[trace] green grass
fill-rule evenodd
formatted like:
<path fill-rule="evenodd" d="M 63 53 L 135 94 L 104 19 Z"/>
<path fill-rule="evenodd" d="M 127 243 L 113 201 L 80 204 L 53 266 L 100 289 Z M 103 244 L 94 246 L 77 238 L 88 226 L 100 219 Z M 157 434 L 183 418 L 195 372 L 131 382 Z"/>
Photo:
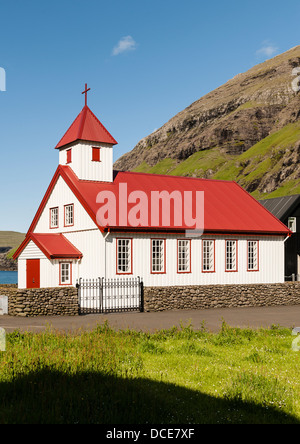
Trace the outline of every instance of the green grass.
<path fill-rule="evenodd" d="M 207 150 L 203 150 L 195 153 L 179 164 L 174 159 L 168 158 L 164 159 L 153 167 L 149 166 L 145 161 L 132 171 L 156 174 L 167 174 L 177 176 L 201 176 L 208 170 L 216 171 L 228 161 L 232 159 L 232 157 L 225 154 L 221 154 L 219 149 L 217 147 Z"/>
<path fill-rule="evenodd" d="M 262 179 L 266 174 L 279 172 L 281 165 L 280 161 L 288 148 L 294 146 L 296 142 L 300 140 L 300 123 L 287 124 L 284 128 L 267 137 L 259 142 L 242 154 L 227 163 L 220 168 L 214 176 L 214 179 L 230 180 L 234 180 L 239 182 L 241 186 L 245 187 L 256 180 Z M 287 179 L 276 191 L 268 194 L 268 198 L 294 194 L 299 193 L 300 187 L 299 180 Z M 257 198 L 261 198 L 265 197 L 258 191 L 254 191 L 253 196 Z"/>
<path fill-rule="evenodd" d="M 224 165 L 224 167 L 219 170 L 214 177 L 216 179 L 222 179 L 226 180 L 231 176 L 231 180 L 235 180 L 241 173 L 245 176 L 245 180 L 247 180 L 247 175 L 252 174 L 251 179 L 253 179 L 253 174 L 257 171 L 258 178 L 263 173 L 269 172 L 270 166 L 276 166 L 281 157 L 284 153 L 286 148 L 294 145 L 300 138 L 300 123 L 287 124 L 284 128 L 260 141 L 245 152 Z M 251 161 L 245 169 L 244 166 L 249 161 Z M 259 165 L 264 162 L 263 166 Z"/>
<path fill-rule="evenodd" d="M 241 155 L 239 157 L 240 160 L 249 159 L 254 159 L 252 158 L 269 154 L 271 149 L 285 149 L 290 146 L 293 146 L 300 138 L 300 123 L 290 123 L 280 130 L 270 135 L 259 142 Z"/>
<path fill-rule="evenodd" d="M 157 174 L 171 174 L 172 171 L 174 167 L 175 164 L 176 166 L 176 162 L 175 160 L 170 158 L 166 158 L 161 161 L 153 167 L 152 167 L 147 171 L 148 173 Z"/>
<path fill-rule="evenodd" d="M 147 173 L 151 167 L 152 166 L 149 166 L 144 160 L 139 166 L 132 170 L 134 172 Z"/>
<path fill-rule="evenodd" d="M 193 176 L 191 175 L 199 176 L 199 172 L 202 176 L 208 169 L 215 171 L 219 168 L 226 163 L 227 160 L 231 159 L 231 157 L 221 154 L 219 149 L 217 147 L 209 150 L 205 150 L 197 152 L 192 155 L 187 159 L 181 163 L 175 168 L 171 172 L 172 175 L 183 176 Z"/>
<path fill-rule="evenodd" d="M 23 241 L 25 237 L 25 234 L 17 232 L 9 231 L 0 231 L 0 247 L 8 247 L 15 248 L 19 246 Z"/>
<path fill-rule="evenodd" d="M 159 331 L 153 334 L 131 331 L 114 331 L 106 324 L 90 332 L 63 334 L 50 330 L 39 334 L 15 332 L 7 335 L 7 352 L 0 352 L 0 423 L 79 423 L 134 424 L 279 423 L 300 423 L 299 353 L 292 351 L 291 345 L 294 338 L 289 329 L 274 328 L 257 330 L 231 328 L 224 323 L 220 332 L 216 334 L 209 333 L 202 325 L 197 331 L 190 326 Z"/>

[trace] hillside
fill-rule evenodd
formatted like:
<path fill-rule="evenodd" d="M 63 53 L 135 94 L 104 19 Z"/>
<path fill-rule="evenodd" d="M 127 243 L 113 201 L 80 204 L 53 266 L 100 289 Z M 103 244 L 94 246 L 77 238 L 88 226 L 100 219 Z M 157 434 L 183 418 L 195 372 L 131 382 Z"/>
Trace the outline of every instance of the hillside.
<path fill-rule="evenodd" d="M 17 232 L 9 231 L 0 231 L 0 270 L 16 270 L 17 266 L 16 262 L 12 260 L 12 254 L 19 245 L 21 244 L 25 237 L 25 234 Z"/>
<path fill-rule="evenodd" d="M 292 69 L 300 66 L 300 45 L 289 51 L 254 67 L 245 73 L 236 76 L 225 84 L 200 99 L 175 116 L 158 130 L 141 140 L 134 149 L 117 160 L 114 166 L 117 170 L 132 171 L 189 176 L 194 177 L 235 180 L 256 197 L 261 198 L 300 193 L 300 94 L 292 90 Z"/>

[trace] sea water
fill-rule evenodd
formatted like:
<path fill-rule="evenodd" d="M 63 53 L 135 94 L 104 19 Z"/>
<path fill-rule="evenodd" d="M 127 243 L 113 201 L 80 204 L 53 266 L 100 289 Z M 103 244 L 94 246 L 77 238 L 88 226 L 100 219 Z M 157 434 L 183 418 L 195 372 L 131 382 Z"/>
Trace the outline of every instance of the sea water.
<path fill-rule="evenodd" d="M 0 271 L 0 285 L 3 284 L 17 284 L 18 280 L 18 275 L 17 271 Z"/>

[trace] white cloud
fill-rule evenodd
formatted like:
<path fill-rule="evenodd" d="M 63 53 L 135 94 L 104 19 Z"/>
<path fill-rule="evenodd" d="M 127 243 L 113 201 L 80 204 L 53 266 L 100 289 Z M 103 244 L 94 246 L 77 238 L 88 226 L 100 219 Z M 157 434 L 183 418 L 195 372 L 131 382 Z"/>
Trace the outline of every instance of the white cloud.
<path fill-rule="evenodd" d="M 117 45 L 113 48 L 112 55 L 115 56 L 125 52 L 131 51 L 136 49 L 137 45 L 134 39 L 130 36 L 126 36 L 121 38 Z"/>
<path fill-rule="evenodd" d="M 268 41 L 264 41 L 266 42 L 263 42 L 262 47 L 258 50 L 256 51 L 256 55 L 259 56 L 263 56 L 269 58 L 273 56 L 278 50 L 278 47 L 277 47 L 272 43 Z"/>

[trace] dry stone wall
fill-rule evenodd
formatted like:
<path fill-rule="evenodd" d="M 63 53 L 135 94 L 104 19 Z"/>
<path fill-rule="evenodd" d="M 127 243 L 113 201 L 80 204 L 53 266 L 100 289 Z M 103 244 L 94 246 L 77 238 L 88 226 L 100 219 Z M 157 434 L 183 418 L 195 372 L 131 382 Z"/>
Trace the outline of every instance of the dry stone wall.
<path fill-rule="evenodd" d="M 13 286 L 0 286 L 0 295 L 8 296 L 8 314 L 14 316 L 21 316 L 25 317 L 34 316 L 49 316 L 64 315 L 75 316 L 79 314 L 78 295 L 78 289 L 73 287 L 55 288 L 31 289 L 18 289 Z"/>
<path fill-rule="evenodd" d="M 300 282 L 285 282 L 287 283 L 275 284 L 231 285 L 197 286 L 175 287 L 144 287 L 144 311 L 159 311 L 179 309 L 199 309 L 218 308 L 241 307 L 269 306 L 284 305 L 296 305 L 300 304 Z"/>
<path fill-rule="evenodd" d="M 228 285 L 165 287 L 144 287 L 143 296 L 144 311 L 153 312 L 168 310 L 184 310 L 218 308 L 270 306 L 287 305 L 300 305 L 300 282 L 288 282 L 279 284 Z M 73 287 L 33 289 L 19 289 L 15 286 L 3 285 L 0 289 L 0 295 L 8 296 L 8 314 L 14 316 L 37 316 L 42 315 L 46 316 L 64 315 L 75 316 L 79 314 L 78 289 Z"/>

